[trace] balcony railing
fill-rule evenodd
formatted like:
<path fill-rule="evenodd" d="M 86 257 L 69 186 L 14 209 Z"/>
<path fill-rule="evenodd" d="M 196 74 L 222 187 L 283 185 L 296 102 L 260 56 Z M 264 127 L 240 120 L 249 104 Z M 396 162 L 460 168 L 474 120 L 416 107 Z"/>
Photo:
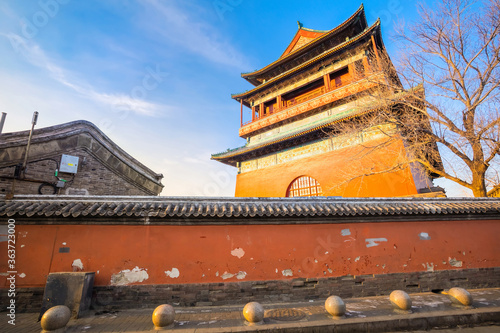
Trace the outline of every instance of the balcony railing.
<path fill-rule="evenodd" d="M 326 93 L 329 93 L 361 80 L 358 78 L 356 79 L 351 77 L 352 78 L 344 78 L 340 81 L 335 79 L 330 80 L 330 90 L 327 91 L 325 86 L 321 86 L 302 95 L 286 100 L 282 100 L 281 108 L 277 108 L 278 104 L 276 103 L 265 107 L 265 111 L 264 113 L 256 111 L 254 118 L 242 123 L 242 127 L 251 123 L 287 109 L 288 108 L 308 101 L 312 99 L 316 98 Z"/>
<path fill-rule="evenodd" d="M 284 101 L 283 100 L 283 105 L 285 108 L 288 107 L 299 104 L 314 98 L 321 95 L 325 92 L 325 87 L 323 86 L 318 88 L 304 94 L 288 100 Z"/>

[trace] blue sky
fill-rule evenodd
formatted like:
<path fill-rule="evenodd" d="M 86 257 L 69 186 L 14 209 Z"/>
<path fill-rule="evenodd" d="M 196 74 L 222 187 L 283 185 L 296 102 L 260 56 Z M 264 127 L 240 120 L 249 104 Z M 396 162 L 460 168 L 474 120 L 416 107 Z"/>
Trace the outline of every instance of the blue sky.
<path fill-rule="evenodd" d="M 127 152 L 155 171 L 164 174 L 164 195 L 234 196 L 236 169 L 210 160 L 210 154 L 243 145 L 245 141 L 238 137 L 239 119 L 239 104 L 229 96 L 252 87 L 239 74 L 261 68 L 279 57 L 296 33 L 298 19 L 308 28 L 330 30 L 352 14 L 360 6 L 358 2 L 274 0 L 144 1 L 121 0 L 93 1 L 59 0 L 17 1 L 0 0 L 0 112 L 8 112 L 4 133 L 29 129 L 33 111 L 40 111 L 37 128 L 82 119 L 91 121 Z M 400 19 L 411 21 L 416 13 L 414 1 L 363 1 L 369 25 L 381 17 L 385 43 L 392 58 L 397 57 L 398 47 L 390 38 L 394 22 Z"/>

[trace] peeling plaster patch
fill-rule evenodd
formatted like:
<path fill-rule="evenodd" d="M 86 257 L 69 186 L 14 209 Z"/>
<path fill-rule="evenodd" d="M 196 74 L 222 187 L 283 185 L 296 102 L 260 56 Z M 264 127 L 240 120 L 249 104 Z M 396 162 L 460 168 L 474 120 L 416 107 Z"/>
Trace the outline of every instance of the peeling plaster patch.
<path fill-rule="evenodd" d="M 83 264 L 81 260 L 82 259 L 75 259 L 72 264 L 72 266 L 74 269 L 77 268 L 80 270 L 83 270 Z"/>
<path fill-rule="evenodd" d="M 367 248 L 376 246 L 381 245 L 377 242 L 387 242 L 387 239 L 385 238 L 367 238 L 366 240 L 365 238 L 366 246 Z"/>
<path fill-rule="evenodd" d="M 68 244 L 66 242 L 62 242 L 62 246 L 63 244 L 64 246 Z"/>
<path fill-rule="evenodd" d="M 434 264 L 432 263 L 428 264 L 430 263 L 426 263 L 426 270 L 429 272 L 434 272 Z"/>
<path fill-rule="evenodd" d="M 328 272 L 331 273 L 333 273 L 332 269 L 328 268 Z"/>
<path fill-rule="evenodd" d="M 341 234 L 342 236 L 346 236 L 351 235 L 350 229 L 343 229 L 342 231 L 341 229 Z"/>
<path fill-rule="evenodd" d="M 278 273 L 278 269 L 276 268 L 275 272 Z"/>
<path fill-rule="evenodd" d="M 238 257 L 240 259 L 244 256 L 245 252 L 242 248 L 237 248 L 231 251 L 231 255 Z"/>
<path fill-rule="evenodd" d="M 99 274 L 100 272 L 98 269 L 96 273 Z"/>
<path fill-rule="evenodd" d="M 466 253 L 464 250 L 462 253 L 465 257 Z"/>
<path fill-rule="evenodd" d="M 24 245 L 23 243 L 20 247 L 22 248 L 26 246 Z"/>
<path fill-rule="evenodd" d="M 430 240 L 431 238 L 428 233 L 424 232 L 422 232 L 419 234 L 419 238 L 422 240 Z"/>
<path fill-rule="evenodd" d="M 166 276 L 170 277 L 171 278 L 178 278 L 180 274 L 179 270 L 178 269 L 174 267 L 171 271 L 165 271 Z"/>
<path fill-rule="evenodd" d="M 385 263 L 384 265 L 383 263 L 382 268 L 385 269 L 386 265 Z"/>
<path fill-rule="evenodd" d="M 131 270 L 128 269 L 120 271 L 120 272 L 111 276 L 111 285 L 126 285 L 132 283 L 138 282 L 142 282 L 149 278 L 147 271 L 137 266 Z"/>
<path fill-rule="evenodd" d="M 247 274 L 246 272 L 242 271 L 240 271 L 240 273 L 239 271 L 237 275 L 236 273 L 236 278 L 240 280 L 245 278 Z"/>
<path fill-rule="evenodd" d="M 407 267 L 407 264 L 404 264 L 403 267 Z"/>
<path fill-rule="evenodd" d="M 24 273 L 22 273 L 18 275 L 21 279 L 22 278 L 26 277 L 26 274 Z"/>
<path fill-rule="evenodd" d="M 215 275 L 216 275 L 217 278 L 219 276 L 219 272 L 217 271 Z"/>
<path fill-rule="evenodd" d="M 356 257 L 354 261 L 357 262 L 360 260 L 360 256 Z"/>
<path fill-rule="evenodd" d="M 223 280 L 234 277 L 234 274 L 233 274 L 226 272 L 221 276 Z"/>
<path fill-rule="evenodd" d="M 282 273 L 283 276 L 293 276 L 293 271 L 290 269 L 285 269 L 287 270 L 283 270 Z"/>
<path fill-rule="evenodd" d="M 462 267 L 463 263 L 464 262 L 460 261 L 455 258 L 453 258 L 449 257 L 448 261 L 452 267 Z"/>

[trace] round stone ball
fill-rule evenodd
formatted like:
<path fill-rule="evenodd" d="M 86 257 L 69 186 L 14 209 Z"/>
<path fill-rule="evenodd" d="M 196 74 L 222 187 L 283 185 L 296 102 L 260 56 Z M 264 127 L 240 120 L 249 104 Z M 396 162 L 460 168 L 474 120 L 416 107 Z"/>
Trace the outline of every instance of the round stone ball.
<path fill-rule="evenodd" d="M 44 331 L 54 331 L 62 328 L 66 326 L 70 319 L 71 315 L 71 310 L 67 306 L 61 305 L 60 305 L 49 308 L 43 315 L 41 319 L 41 326 Z"/>
<path fill-rule="evenodd" d="M 260 303 L 256 302 L 250 302 L 245 305 L 245 306 L 243 310 L 243 315 L 246 320 L 251 323 L 256 323 L 261 322 L 264 318 L 264 309 Z"/>
<path fill-rule="evenodd" d="M 390 300 L 393 306 L 401 310 L 410 310 L 412 305 L 412 302 L 410 296 L 404 291 L 400 290 L 396 290 L 390 293 Z"/>
<path fill-rule="evenodd" d="M 338 317 L 344 316 L 346 312 L 346 308 L 345 304 L 342 299 L 338 296 L 329 296 L 325 302 L 325 308 L 327 312 L 333 316 Z"/>
<path fill-rule="evenodd" d="M 454 304 L 466 306 L 471 306 L 473 301 L 472 297 L 468 291 L 462 288 L 458 287 L 453 287 L 455 288 L 451 288 L 448 292 L 448 295 L 452 303 Z"/>
<path fill-rule="evenodd" d="M 171 305 L 167 304 L 162 304 L 155 309 L 152 315 L 152 320 L 155 327 L 166 327 L 171 325 L 174 323 L 175 315 L 175 311 L 173 307 Z"/>

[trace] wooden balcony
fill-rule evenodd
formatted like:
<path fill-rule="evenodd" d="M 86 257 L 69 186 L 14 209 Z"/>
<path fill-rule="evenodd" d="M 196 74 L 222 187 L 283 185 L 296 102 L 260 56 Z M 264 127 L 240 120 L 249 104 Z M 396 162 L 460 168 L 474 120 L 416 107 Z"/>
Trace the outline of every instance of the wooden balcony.
<path fill-rule="evenodd" d="M 356 80 L 344 79 L 340 84 L 334 80 L 330 81 L 330 89 L 328 92 L 324 86 L 315 89 L 304 94 L 288 100 L 282 101 L 282 108 L 277 110 L 274 107 L 278 104 L 274 103 L 272 108 L 265 108 L 266 112 L 263 113 L 259 112 L 254 116 L 254 119 L 243 124 L 240 128 L 239 133 L 240 137 L 248 137 L 251 133 L 290 118 L 306 112 L 312 109 L 335 101 L 357 93 L 375 86 L 378 84 L 375 80 Z"/>
<path fill-rule="evenodd" d="M 306 93 L 295 98 L 293 98 L 289 100 L 283 101 L 283 107 L 285 108 L 305 102 L 312 99 L 325 93 L 325 87 L 323 86 Z"/>

